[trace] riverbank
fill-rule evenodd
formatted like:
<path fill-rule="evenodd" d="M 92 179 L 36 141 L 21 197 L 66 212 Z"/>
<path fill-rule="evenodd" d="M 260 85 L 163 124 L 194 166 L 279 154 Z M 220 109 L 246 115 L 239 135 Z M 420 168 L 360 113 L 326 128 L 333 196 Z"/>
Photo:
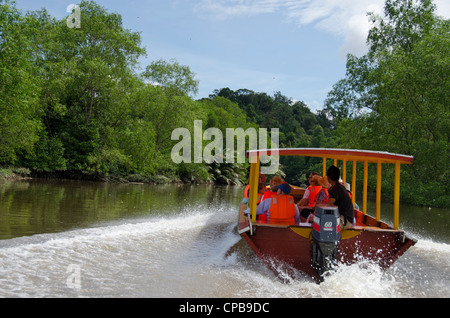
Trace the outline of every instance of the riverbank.
<path fill-rule="evenodd" d="M 181 178 L 173 175 L 160 175 L 146 176 L 139 174 L 132 174 L 123 176 L 107 175 L 96 172 L 77 170 L 49 171 L 35 171 L 28 168 L 16 167 L 0 167 L 0 183 L 8 181 L 32 179 L 64 180 L 73 180 L 111 183 L 164 185 L 173 184 L 187 184 L 232 185 L 244 185 L 241 183 L 236 183 L 232 178 L 218 178 L 216 176 L 207 180 L 200 178 L 195 178 L 188 174 Z M 407 183 L 402 188 L 401 203 L 409 204 L 420 207 L 437 208 L 445 208 L 450 205 L 446 203 L 449 197 L 442 199 L 440 195 L 435 191 L 431 191 L 423 186 L 419 187 L 408 187 L 411 182 L 403 182 Z M 383 195 L 383 201 L 391 203 L 394 199 L 387 195 Z M 429 196 L 425 199 L 426 194 L 430 192 L 438 195 L 436 200 Z M 362 193 L 362 189 L 357 188 L 357 193 Z M 430 188 L 434 184 L 428 184 Z"/>
<path fill-rule="evenodd" d="M 28 179 L 32 178 L 31 176 L 31 172 L 29 169 L 25 168 L 8 168 L 0 167 L 0 182 L 5 181 L 11 181 L 15 180 Z"/>
<path fill-rule="evenodd" d="M 150 176 L 145 176 L 138 174 L 134 174 L 123 176 L 106 175 L 95 172 L 76 170 L 50 171 L 36 171 L 26 168 L 6 167 L 0 167 L 0 182 L 9 181 L 31 179 L 61 179 L 85 181 L 120 183 L 133 183 L 158 184 L 190 184 L 194 183 L 199 184 L 214 184 L 210 181 L 197 181 L 193 182 L 188 180 L 184 180 L 171 176 L 158 175 Z"/>

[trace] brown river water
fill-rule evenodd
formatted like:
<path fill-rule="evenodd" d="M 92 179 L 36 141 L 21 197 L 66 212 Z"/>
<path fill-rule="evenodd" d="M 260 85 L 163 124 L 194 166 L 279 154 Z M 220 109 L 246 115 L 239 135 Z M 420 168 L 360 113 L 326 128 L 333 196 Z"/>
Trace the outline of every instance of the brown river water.
<path fill-rule="evenodd" d="M 135 184 L 113 184 L 57 180 L 25 180 L 0 183 L 0 297 L 102 297 L 231 298 L 246 297 L 311 298 L 349 297 L 353 298 L 450 297 L 450 209 L 422 208 L 402 205 L 400 209 L 400 227 L 417 240 L 417 244 L 408 250 L 395 264 L 385 271 L 364 260 L 350 266 L 341 265 L 319 285 L 307 277 L 299 277 L 283 282 L 264 266 L 236 232 L 238 206 L 243 194 L 243 187 L 155 185 Z M 382 220 L 392 223 L 392 205 L 385 203 L 382 207 Z M 370 200 L 368 207 L 369 215 L 374 206 Z"/>

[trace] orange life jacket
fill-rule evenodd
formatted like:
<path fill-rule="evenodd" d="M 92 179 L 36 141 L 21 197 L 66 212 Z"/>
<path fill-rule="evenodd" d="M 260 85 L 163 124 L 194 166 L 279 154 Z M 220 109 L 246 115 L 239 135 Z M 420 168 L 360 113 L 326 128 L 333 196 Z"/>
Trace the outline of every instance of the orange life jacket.
<path fill-rule="evenodd" d="M 244 192 L 244 198 L 249 198 L 249 193 L 250 185 L 248 184 L 245 189 Z"/>
<path fill-rule="evenodd" d="M 272 197 L 272 196 L 277 194 L 277 192 L 267 191 L 266 191 L 263 196 L 262 200 L 264 200 Z"/>
<path fill-rule="evenodd" d="M 280 223 L 284 223 L 295 224 L 295 207 L 294 198 L 289 195 L 274 195 L 269 199 L 272 200 L 271 205 L 269 209 L 269 222 Z"/>
<path fill-rule="evenodd" d="M 322 186 L 309 186 L 310 193 L 309 196 L 309 201 L 308 206 L 314 206 L 316 201 L 317 196 L 319 192 L 322 188 Z"/>
<path fill-rule="evenodd" d="M 277 192 L 267 191 L 266 191 L 263 196 L 261 201 L 268 199 L 270 200 L 271 197 L 277 194 Z M 259 220 L 263 222 L 267 222 L 267 214 L 261 214 L 259 215 L 258 216 L 258 220 Z"/>
<path fill-rule="evenodd" d="M 250 185 L 247 185 L 244 191 L 244 198 L 249 198 L 249 193 Z M 263 194 L 258 193 L 257 196 L 257 203 L 259 204 L 261 201 L 263 197 Z"/>

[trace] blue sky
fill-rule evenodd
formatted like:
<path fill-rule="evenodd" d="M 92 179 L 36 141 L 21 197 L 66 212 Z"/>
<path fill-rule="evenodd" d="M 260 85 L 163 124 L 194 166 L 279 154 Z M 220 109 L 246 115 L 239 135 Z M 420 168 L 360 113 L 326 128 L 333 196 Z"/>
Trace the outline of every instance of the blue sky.
<path fill-rule="evenodd" d="M 345 76 L 346 55 L 350 53 L 360 56 L 366 52 L 365 38 L 370 27 L 366 14 L 367 10 L 382 14 L 384 0 L 163 0 L 97 0 L 107 11 L 122 14 L 124 28 L 141 32 L 142 44 L 147 50 L 147 57 L 141 60 L 141 69 L 156 59 L 175 59 L 181 64 L 189 66 L 199 81 L 199 92 L 195 98 L 207 97 L 216 89 L 228 87 L 234 90 L 244 88 L 273 95 L 277 90 L 291 99 L 304 101 L 312 111 L 322 108 L 324 100 L 334 84 Z M 79 3 L 75 0 L 16 0 L 17 7 L 22 10 L 35 10 L 45 7 L 55 18 L 64 18 L 70 14 L 65 11 L 69 5 Z M 450 0 L 435 0 L 438 15 L 450 18 Z"/>

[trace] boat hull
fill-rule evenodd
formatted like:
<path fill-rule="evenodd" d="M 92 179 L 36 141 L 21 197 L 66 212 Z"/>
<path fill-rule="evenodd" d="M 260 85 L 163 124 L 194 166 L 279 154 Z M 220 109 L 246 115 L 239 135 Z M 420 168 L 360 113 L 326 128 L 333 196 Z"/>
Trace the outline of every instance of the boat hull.
<path fill-rule="evenodd" d="M 251 228 L 247 218 L 241 213 L 238 229 L 242 237 L 254 251 L 277 275 L 281 276 L 298 271 L 315 280 L 320 281 L 319 275 L 313 268 L 311 260 L 312 228 L 309 224 L 300 223 L 300 225 L 266 224 L 257 221 Z M 355 211 L 357 215 L 357 220 L 366 221 L 366 224 L 361 224 L 341 232 L 341 241 L 338 248 L 339 252 L 338 259 L 339 263 L 350 264 L 363 260 L 368 260 L 377 264 L 384 270 L 391 265 L 408 249 L 416 243 L 415 239 L 408 238 L 403 231 L 394 230 L 384 223 L 377 221 L 378 227 L 371 225 L 374 221 L 370 216 L 362 216 L 360 211 Z"/>

